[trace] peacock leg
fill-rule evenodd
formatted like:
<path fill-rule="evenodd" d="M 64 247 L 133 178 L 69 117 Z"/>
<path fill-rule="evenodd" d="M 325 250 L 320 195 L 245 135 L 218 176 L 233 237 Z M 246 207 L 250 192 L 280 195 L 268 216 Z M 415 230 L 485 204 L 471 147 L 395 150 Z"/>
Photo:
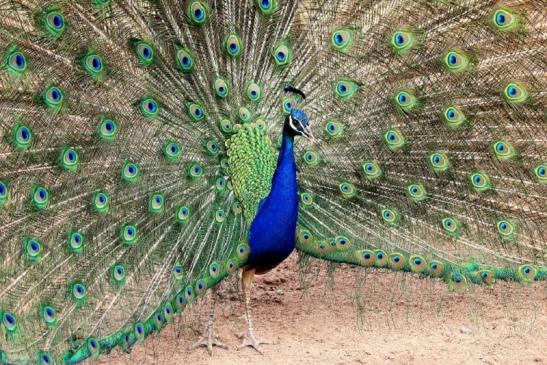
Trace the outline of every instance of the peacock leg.
<path fill-rule="evenodd" d="M 243 270 L 242 275 L 241 281 L 245 304 L 245 308 L 247 325 L 247 330 L 243 336 L 243 341 L 239 348 L 243 348 L 248 346 L 253 348 L 257 351 L 262 354 L 263 351 L 260 345 L 263 344 L 270 344 L 271 342 L 261 339 L 255 336 L 252 324 L 251 313 L 251 291 L 252 283 L 255 273 L 255 268 L 250 270 Z"/>
<path fill-rule="evenodd" d="M 216 287 L 215 287 L 209 291 L 208 296 L 208 300 L 210 307 L 209 317 L 206 330 L 206 334 L 203 335 L 200 340 L 195 343 L 192 348 L 194 349 L 200 347 L 207 347 L 208 352 L 212 355 L 213 346 L 216 346 L 225 349 L 229 348 L 223 343 L 222 343 L 214 333 L 215 304 L 217 295 L 216 291 Z"/>

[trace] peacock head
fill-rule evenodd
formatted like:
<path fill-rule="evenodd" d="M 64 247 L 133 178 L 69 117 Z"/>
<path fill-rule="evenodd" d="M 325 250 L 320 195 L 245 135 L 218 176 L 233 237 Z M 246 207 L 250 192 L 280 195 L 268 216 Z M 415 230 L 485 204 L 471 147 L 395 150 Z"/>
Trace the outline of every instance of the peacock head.
<path fill-rule="evenodd" d="M 289 115 L 286 117 L 284 126 L 285 130 L 293 136 L 302 136 L 313 139 L 314 138 L 310 127 L 309 120 L 307 115 L 304 111 L 293 106 Z M 299 95 L 305 100 L 305 96 L 303 92 L 293 87 L 289 87 L 285 88 L 285 92 L 291 92 Z"/>

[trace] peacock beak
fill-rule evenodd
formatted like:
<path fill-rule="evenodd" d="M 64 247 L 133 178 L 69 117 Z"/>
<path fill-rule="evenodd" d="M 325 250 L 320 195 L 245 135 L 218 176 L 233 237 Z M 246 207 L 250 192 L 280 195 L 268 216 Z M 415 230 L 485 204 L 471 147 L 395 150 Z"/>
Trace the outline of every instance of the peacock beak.
<path fill-rule="evenodd" d="M 314 137 L 310 127 L 309 125 L 303 126 L 302 124 L 302 135 L 306 137 L 307 138 L 312 139 L 310 140 L 315 141 L 315 137 Z"/>

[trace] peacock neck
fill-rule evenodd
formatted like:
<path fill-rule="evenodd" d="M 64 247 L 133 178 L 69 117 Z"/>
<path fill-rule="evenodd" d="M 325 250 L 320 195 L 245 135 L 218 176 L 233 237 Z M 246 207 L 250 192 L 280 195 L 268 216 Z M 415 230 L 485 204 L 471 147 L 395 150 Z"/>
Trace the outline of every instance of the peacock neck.
<path fill-rule="evenodd" d="M 268 198 L 276 197 L 278 194 L 285 195 L 296 193 L 297 189 L 296 174 L 296 165 L 294 155 L 294 135 L 285 127 L 283 131 L 282 141 L 280 151 L 277 162 L 277 166 L 272 181 L 272 187 L 271 192 Z"/>

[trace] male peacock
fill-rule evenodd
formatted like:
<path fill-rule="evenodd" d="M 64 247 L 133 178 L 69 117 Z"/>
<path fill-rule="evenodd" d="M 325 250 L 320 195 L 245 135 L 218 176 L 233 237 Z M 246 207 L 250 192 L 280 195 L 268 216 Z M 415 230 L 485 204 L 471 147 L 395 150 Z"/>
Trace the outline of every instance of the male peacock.
<path fill-rule="evenodd" d="M 545 14 L 542 2 L 445 1 L 267 0 L 0 0 L 0 48 L 3 55 L 0 72 L 0 328 L 0 363 L 74 364 L 118 347 L 126 350 L 172 321 L 174 316 L 224 278 L 241 268 L 249 329 L 243 343 L 260 349 L 250 318 L 249 292 L 253 275 L 270 270 L 294 250 L 322 259 L 362 266 L 410 271 L 426 277 L 445 279 L 453 289 L 502 279 L 523 282 L 545 279 L 547 174 L 545 107 Z M 216 345 L 211 320 L 204 345 Z"/>

